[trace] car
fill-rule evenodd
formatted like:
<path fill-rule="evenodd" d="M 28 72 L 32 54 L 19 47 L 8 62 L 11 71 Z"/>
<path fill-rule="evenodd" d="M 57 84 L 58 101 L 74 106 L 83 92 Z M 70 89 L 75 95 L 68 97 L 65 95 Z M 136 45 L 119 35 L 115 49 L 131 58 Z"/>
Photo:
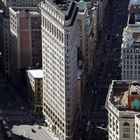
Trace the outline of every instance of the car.
<path fill-rule="evenodd" d="M 91 122 L 90 119 L 87 123 L 87 126 L 90 126 Z"/>
<path fill-rule="evenodd" d="M 19 107 L 23 110 L 24 110 L 24 107 L 23 106 Z"/>
<path fill-rule="evenodd" d="M 105 110 L 106 110 L 104 106 L 100 106 L 100 110 L 104 111 Z"/>
<path fill-rule="evenodd" d="M 31 113 L 28 113 L 28 116 L 32 117 Z"/>
<path fill-rule="evenodd" d="M 10 128 L 6 125 L 5 124 L 4 128 L 7 132 L 9 129 Z"/>
<path fill-rule="evenodd" d="M 6 125 L 6 121 L 4 120 L 2 121 L 3 125 Z"/>
<path fill-rule="evenodd" d="M 7 117 L 6 120 L 7 122 L 10 121 Z"/>
<path fill-rule="evenodd" d="M 22 124 L 24 124 L 24 121 L 22 120 L 19 122 Z"/>
<path fill-rule="evenodd" d="M 117 32 L 117 34 L 113 34 L 112 37 L 112 39 L 116 39 L 120 36 Z"/>
<path fill-rule="evenodd" d="M 10 103 L 8 103 L 8 107 L 12 107 L 14 106 Z"/>
<path fill-rule="evenodd" d="M 109 74 L 108 72 L 107 77 L 111 77 L 112 76 L 110 72 Z"/>
<path fill-rule="evenodd" d="M 90 131 L 89 130 L 89 126 L 86 127 L 86 132 Z"/>
<path fill-rule="evenodd" d="M 117 37 L 121 36 L 117 33 L 116 36 Z"/>

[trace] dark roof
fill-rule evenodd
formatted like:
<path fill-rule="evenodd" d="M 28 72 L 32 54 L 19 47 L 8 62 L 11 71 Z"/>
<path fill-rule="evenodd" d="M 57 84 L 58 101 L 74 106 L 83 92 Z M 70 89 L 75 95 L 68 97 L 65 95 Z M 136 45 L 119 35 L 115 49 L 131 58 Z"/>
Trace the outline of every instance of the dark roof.
<path fill-rule="evenodd" d="M 135 24 L 135 14 L 133 13 L 130 14 L 129 24 Z"/>
<path fill-rule="evenodd" d="M 78 12 L 78 10 L 77 3 L 73 1 L 69 0 L 45 0 L 47 1 L 42 1 L 47 4 L 48 4 L 54 8 L 64 17 L 65 21 L 68 21 L 68 25 L 67 23 L 66 26 L 72 26 L 75 20 L 76 16 Z"/>

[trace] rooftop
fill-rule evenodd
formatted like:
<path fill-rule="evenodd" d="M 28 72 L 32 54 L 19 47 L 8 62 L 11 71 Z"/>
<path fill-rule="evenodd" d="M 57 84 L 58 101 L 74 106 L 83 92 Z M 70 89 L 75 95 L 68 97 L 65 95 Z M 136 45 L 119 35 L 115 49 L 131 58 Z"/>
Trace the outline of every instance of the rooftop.
<path fill-rule="evenodd" d="M 69 0 L 44 0 L 44 4 L 50 4 L 50 6 L 51 6 L 55 9 L 60 13 L 60 11 L 62 15 L 63 13 L 66 17 L 68 15 L 66 14 L 71 14 L 73 11 L 76 5 L 77 5 L 76 2 Z"/>
<path fill-rule="evenodd" d="M 56 11 L 58 12 L 63 21 L 64 20 L 68 22 L 67 25 L 68 26 L 74 25 L 72 24 L 74 23 L 78 10 L 77 3 L 75 1 L 67 0 L 45 0 L 40 3 L 40 8 L 50 15 L 51 16 L 57 20 L 61 23 L 51 12 L 50 14 L 50 11 L 48 11 L 47 7 L 50 7 L 51 11 Z"/>
<path fill-rule="evenodd" d="M 40 69 L 34 69 L 30 70 L 27 70 L 27 73 L 31 74 L 34 78 L 43 78 L 43 71 Z"/>
<path fill-rule="evenodd" d="M 38 11 L 38 8 L 34 7 L 11 7 L 13 8 L 10 7 L 11 10 L 14 10 L 14 12 L 24 12 L 28 13 L 32 15 L 40 15 Z"/>
<path fill-rule="evenodd" d="M 87 2 L 83 1 L 85 0 L 81 0 L 78 2 L 79 12 L 84 12 L 85 10 L 86 8 L 87 10 Z"/>
<path fill-rule="evenodd" d="M 139 39 L 140 33 L 140 25 L 132 24 L 128 25 L 125 29 L 124 27 L 123 38 L 123 42 L 121 47 L 124 48 L 132 47 L 139 48 L 140 46 L 140 37 Z"/>
<path fill-rule="evenodd" d="M 120 80 L 114 80 L 111 85 L 112 87 L 109 91 L 109 96 L 108 100 L 120 111 L 140 111 L 140 81 L 136 81 L 122 80 L 124 81 Z"/>
<path fill-rule="evenodd" d="M 46 3 L 49 3 L 54 7 L 60 11 L 65 14 L 68 10 L 69 12 L 71 5 L 74 9 L 74 7 L 76 3 L 72 2 L 69 0 L 45 0 Z"/>
<path fill-rule="evenodd" d="M 140 5 L 140 0 L 130 0 L 130 5 Z"/>

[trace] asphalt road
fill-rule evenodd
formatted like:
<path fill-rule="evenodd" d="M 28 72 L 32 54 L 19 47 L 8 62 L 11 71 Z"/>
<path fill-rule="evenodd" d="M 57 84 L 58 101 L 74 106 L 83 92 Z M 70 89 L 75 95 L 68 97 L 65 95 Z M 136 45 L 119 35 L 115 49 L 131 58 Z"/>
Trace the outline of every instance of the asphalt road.
<path fill-rule="evenodd" d="M 94 69 L 92 74 L 89 78 L 87 85 L 86 94 L 84 103 L 79 121 L 77 137 L 76 140 L 80 139 L 81 140 L 103 140 L 107 139 L 107 133 L 105 130 L 99 129 L 100 127 L 97 128 L 97 126 L 105 125 L 107 128 L 107 112 L 105 108 L 104 108 L 109 85 L 113 79 L 121 79 L 121 74 L 120 61 L 121 51 L 122 35 L 123 29 L 126 25 L 127 21 L 128 7 L 128 0 L 127 1 L 117 0 L 110 0 L 108 6 L 106 10 L 106 14 L 104 18 L 104 30 L 103 30 L 100 42 L 102 42 L 96 52 L 93 64 L 94 64 Z M 88 126 L 87 126 L 89 121 L 91 121 L 89 128 Z M 108 35 L 108 40 L 107 38 Z"/>
<path fill-rule="evenodd" d="M 109 6 L 108 13 L 110 13 L 114 16 L 109 15 L 111 16 L 109 17 L 107 14 L 105 18 L 111 18 L 111 17 L 115 18 L 113 20 L 111 19 L 106 20 L 107 22 L 104 27 L 106 30 L 107 31 L 103 32 L 105 36 L 109 34 L 110 36 L 108 43 L 106 39 L 104 40 L 104 44 L 108 44 L 106 46 L 102 45 L 102 47 L 107 47 L 106 51 L 107 50 L 102 59 L 101 67 L 99 73 L 98 78 L 96 81 L 96 85 L 98 97 L 96 94 L 96 102 L 93 102 L 93 104 L 94 108 L 92 110 L 90 114 L 91 114 L 90 120 L 92 120 L 92 122 L 93 126 L 95 126 L 105 124 L 107 127 L 107 112 L 104 108 L 105 103 L 109 85 L 113 79 L 121 79 L 121 74 L 120 61 L 121 51 L 122 35 L 123 29 L 126 25 L 127 21 L 128 10 L 127 12 L 128 6 L 128 1 L 120 1 L 118 2 L 114 0 L 112 2 L 111 9 Z M 107 139 L 107 133 L 103 130 L 96 128 L 97 127 L 91 127 L 91 130 L 89 130 L 88 135 L 88 139 L 91 140 L 93 139 L 98 140 L 103 140 Z M 111 29 L 111 31 L 109 25 L 113 25 Z M 96 131 L 96 135 L 95 137 L 95 133 Z M 93 131 L 92 132 L 92 133 L 89 132 Z M 114 8 L 117 7 L 116 9 Z M 100 137 L 103 136 L 102 138 Z M 95 107 L 96 105 L 96 109 Z"/>
<path fill-rule="evenodd" d="M 25 104 L 25 103 L 22 104 L 21 100 L 17 97 L 15 93 L 17 92 L 12 87 L 7 81 L 6 81 L 4 77 L 1 77 L 0 80 L 0 101 L 1 99 L 0 106 L 0 111 L 4 119 L 7 119 L 10 123 L 10 121 L 12 122 L 13 120 L 17 120 L 17 121 L 22 119 L 23 120 L 29 120 L 32 118 L 28 115 L 28 111 L 29 111 L 26 105 Z"/>
<path fill-rule="evenodd" d="M 29 139 L 38 140 L 50 140 L 54 139 L 54 137 L 51 133 L 47 132 L 46 128 L 43 125 L 43 121 L 40 120 L 33 115 L 32 114 L 28 104 L 19 96 L 17 92 L 10 83 L 11 82 L 7 82 L 5 78 L 1 75 L 0 76 L 0 118 L 3 120 L 1 121 L 0 122 L 0 140 L 4 140 L 5 134 L 5 132 L 10 130 L 12 132 L 13 136 L 13 140 L 21 140 L 19 139 L 25 140 Z M 33 133 L 32 129 L 36 130 Z M 42 127 L 37 127 L 40 126 Z M 46 129 L 46 133 L 45 131 Z"/>

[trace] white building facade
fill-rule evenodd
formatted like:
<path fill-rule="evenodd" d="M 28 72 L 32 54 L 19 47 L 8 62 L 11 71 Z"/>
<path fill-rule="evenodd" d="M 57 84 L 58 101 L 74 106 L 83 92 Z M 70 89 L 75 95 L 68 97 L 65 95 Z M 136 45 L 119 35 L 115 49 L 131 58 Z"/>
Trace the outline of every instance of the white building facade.
<path fill-rule="evenodd" d="M 63 140 L 68 140 L 72 139 L 73 134 L 75 125 L 77 110 L 77 50 L 80 43 L 78 25 L 75 19 L 78 11 L 78 9 L 75 2 L 71 2 L 59 3 L 59 1 L 45 1 L 40 4 L 42 23 L 42 57 L 43 79 L 43 113 L 45 117 L 47 123 L 52 131 L 57 137 L 58 139 Z"/>
<path fill-rule="evenodd" d="M 136 115 L 135 116 L 135 140 L 140 140 L 140 114 Z"/>
<path fill-rule="evenodd" d="M 134 104 L 133 100 L 137 100 L 134 95 L 130 94 L 135 90 L 135 87 L 137 90 L 137 86 L 139 90 L 140 89 L 136 84 L 136 87 L 133 85 L 133 81 L 128 81 L 114 80 L 116 81 L 112 81 L 112 83 L 109 88 L 108 94 L 106 102 L 106 107 L 108 111 L 108 128 L 109 140 L 138 140 L 134 138 L 137 136 L 135 135 L 136 131 L 136 127 L 135 123 L 138 121 L 135 119 L 135 115 L 139 114 L 139 110 L 133 108 L 138 107 L 140 106 L 137 104 L 134 105 L 133 102 Z M 131 104 L 129 104 L 129 99 L 132 98 L 133 98 Z M 137 96 L 138 98 L 140 97 L 139 92 Z M 130 95 L 132 97 L 129 97 L 129 93 Z"/>
<path fill-rule="evenodd" d="M 121 47 L 121 51 L 122 67 L 122 80 L 139 80 L 140 78 L 140 41 L 139 37 L 140 33 L 140 25 L 129 25 L 124 29 L 123 36 L 123 42 Z"/>
<path fill-rule="evenodd" d="M 43 84 L 42 86 L 43 80 L 43 71 L 40 69 L 31 69 L 33 70 L 29 70 L 25 71 L 27 72 L 27 79 L 28 93 L 28 97 L 27 101 L 28 100 L 30 104 L 33 109 L 34 112 L 38 114 L 42 114 L 43 98 L 42 94 L 43 92 Z"/>

